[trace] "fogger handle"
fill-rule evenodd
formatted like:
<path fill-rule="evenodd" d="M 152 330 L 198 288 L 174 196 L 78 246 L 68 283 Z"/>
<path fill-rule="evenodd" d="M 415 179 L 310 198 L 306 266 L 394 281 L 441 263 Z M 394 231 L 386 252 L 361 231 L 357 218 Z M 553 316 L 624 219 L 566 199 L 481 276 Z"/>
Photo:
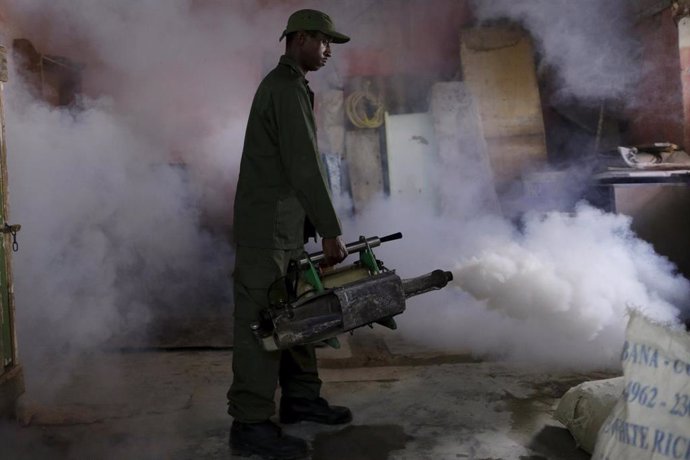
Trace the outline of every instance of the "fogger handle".
<path fill-rule="evenodd" d="M 387 242 L 395 240 L 402 239 L 403 236 L 401 232 L 398 232 L 379 238 L 381 243 Z"/>
<path fill-rule="evenodd" d="M 381 237 L 372 237 L 368 238 L 360 237 L 360 240 L 346 244 L 345 248 L 346 248 L 348 255 L 358 252 L 366 248 L 367 246 L 372 248 L 380 246 L 382 243 L 401 239 L 403 236 L 401 232 L 391 234 Z M 324 256 L 322 250 L 311 254 L 307 257 L 300 259 L 299 264 L 300 267 L 306 266 L 310 259 L 313 264 L 316 264 L 324 260 Z"/>

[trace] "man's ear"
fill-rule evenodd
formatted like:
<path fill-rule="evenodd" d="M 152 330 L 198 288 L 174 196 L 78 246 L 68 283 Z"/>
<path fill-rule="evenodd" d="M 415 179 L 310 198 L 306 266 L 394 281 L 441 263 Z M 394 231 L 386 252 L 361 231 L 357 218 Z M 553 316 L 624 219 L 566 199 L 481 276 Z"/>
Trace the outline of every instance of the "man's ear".
<path fill-rule="evenodd" d="M 301 46 L 304 44 L 307 38 L 307 36 L 306 32 L 302 31 L 298 31 L 297 33 L 296 40 L 297 44 Z"/>

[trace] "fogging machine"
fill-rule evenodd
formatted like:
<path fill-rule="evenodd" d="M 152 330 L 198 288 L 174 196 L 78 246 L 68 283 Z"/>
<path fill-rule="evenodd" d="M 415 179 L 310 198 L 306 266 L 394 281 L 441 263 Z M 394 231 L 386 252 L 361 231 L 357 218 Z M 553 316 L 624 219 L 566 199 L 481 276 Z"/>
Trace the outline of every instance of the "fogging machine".
<path fill-rule="evenodd" d="M 340 347 L 336 336 L 360 327 L 377 323 L 392 329 L 398 328 L 393 317 L 404 312 L 407 298 L 445 287 L 452 278 L 452 272 L 437 270 L 411 279 L 402 279 L 374 256 L 373 249 L 383 243 L 403 238 L 400 232 L 383 237 L 360 237 L 358 241 L 346 245 L 348 255 L 357 253 L 359 257 L 354 263 L 336 269 L 332 268 L 321 269 L 320 264 L 324 259 L 323 253 L 304 254 L 301 259 L 290 261 L 286 276 L 277 280 L 268 291 L 268 308 L 261 312 L 259 321 L 251 325 L 254 334 L 266 350 L 272 351 L 310 343 L 325 342 L 334 347 Z"/>

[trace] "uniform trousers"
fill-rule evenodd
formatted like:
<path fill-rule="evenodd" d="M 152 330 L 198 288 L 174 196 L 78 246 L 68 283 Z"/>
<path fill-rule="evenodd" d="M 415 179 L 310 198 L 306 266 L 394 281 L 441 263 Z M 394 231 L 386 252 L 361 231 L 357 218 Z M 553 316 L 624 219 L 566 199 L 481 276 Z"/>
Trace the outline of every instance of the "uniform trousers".
<path fill-rule="evenodd" d="M 268 306 L 268 291 L 273 282 L 285 276 L 290 259 L 298 259 L 303 253 L 303 248 L 291 250 L 256 248 L 237 246 L 234 276 L 234 304 L 233 382 L 228 392 L 228 412 L 235 420 L 246 423 L 259 422 L 266 420 L 275 414 L 275 393 L 279 383 L 283 397 L 301 398 L 313 400 L 320 396 L 321 382 L 318 375 L 314 346 L 309 345 L 293 347 L 287 350 L 269 351 L 264 350 L 252 333 L 250 325 L 259 320 L 259 312 Z"/>

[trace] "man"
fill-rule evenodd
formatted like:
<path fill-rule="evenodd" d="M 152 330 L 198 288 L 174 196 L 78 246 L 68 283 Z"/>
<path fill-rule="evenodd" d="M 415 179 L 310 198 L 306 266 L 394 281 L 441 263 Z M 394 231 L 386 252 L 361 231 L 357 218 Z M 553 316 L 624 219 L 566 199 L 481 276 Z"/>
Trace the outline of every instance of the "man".
<path fill-rule="evenodd" d="M 230 445 L 234 453 L 242 455 L 256 454 L 268 458 L 291 459 L 306 456 L 309 448 L 304 440 L 283 434 L 281 428 L 268 420 L 275 412 L 274 395 L 278 382 L 281 388 L 280 423 L 294 423 L 304 420 L 328 424 L 348 423 L 352 417 L 348 408 L 330 405 L 320 397 L 321 382 L 318 376 L 314 346 L 300 346 L 284 351 L 268 352 L 262 349 L 249 327 L 258 319 L 259 311 L 267 307 L 268 289 L 274 281 L 284 276 L 290 259 L 298 258 L 303 252 L 303 244 L 314 229 L 321 235 L 326 264 L 333 265 L 343 260 L 348 255 L 340 237 L 341 228 L 329 195 L 317 146 L 312 93 L 305 78 L 306 72 L 319 70 L 331 55 L 330 44 L 348 42 L 350 38 L 337 32 L 329 16 L 316 10 L 300 10 L 291 15 L 281 39 L 286 38 L 286 51 L 275 68 L 262 81 L 254 97 L 246 132 L 234 209 L 234 229 L 237 248 L 234 278 L 235 300 L 233 366 L 234 379 L 228 394 L 229 413 L 234 418 L 230 435 Z"/>

